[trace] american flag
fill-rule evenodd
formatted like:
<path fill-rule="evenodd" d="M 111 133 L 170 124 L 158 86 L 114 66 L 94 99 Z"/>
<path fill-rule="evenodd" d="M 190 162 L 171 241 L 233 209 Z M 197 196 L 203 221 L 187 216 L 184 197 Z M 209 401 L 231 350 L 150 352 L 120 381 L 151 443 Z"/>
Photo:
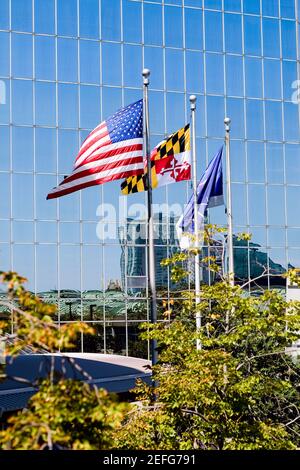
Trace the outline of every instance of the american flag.
<path fill-rule="evenodd" d="M 144 173 L 143 150 L 143 100 L 140 100 L 118 111 L 112 116 L 98 125 L 88 136 L 82 145 L 76 158 L 73 172 L 61 182 L 59 186 L 55 188 L 48 194 L 47 199 L 57 198 L 88 187 L 119 179 Z"/>

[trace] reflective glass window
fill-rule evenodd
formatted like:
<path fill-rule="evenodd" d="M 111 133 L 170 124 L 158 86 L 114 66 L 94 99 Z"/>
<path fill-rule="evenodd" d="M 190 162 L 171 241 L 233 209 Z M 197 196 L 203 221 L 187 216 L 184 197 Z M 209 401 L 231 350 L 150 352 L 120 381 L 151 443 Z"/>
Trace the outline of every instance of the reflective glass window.
<path fill-rule="evenodd" d="M 12 116 L 14 124 L 32 124 L 33 120 L 32 89 L 32 85 L 33 85 L 31 81 L 17 80 L 12 80 Z"/>
<path fill-rule="evenodd" d="M 59 248 L 60 263 L 59 268 L 61 285 L 60 286 L 61 289 L 65 289 L 80 290 L 80 246 L 70 246 L 64 245 Z"/>
<path fill-rule="evenodd" d="M 284 183 L 284 164 L 283 151 L 282 144 L 278 144 L 268 143 L 266 146 L 266 157 L 267 175 L 267 179 L 269 183 Z"/>
<path fill-rule="evenodd" d="M 179 90 L 177 91 L 183 90 L 184 86 L 183 57 L 183 51 L 176 50 L 172 49 L 166 49 L 166 81 L 167 89 L 172 91 Z"/>
<path fill-rule="evenodd" d="M 290 144 L 285 145 L 285 160 L 286 182 L 289 184 L 299 184 L 300 180 L 300 149 L 298 144 L 294 145 Z M 300 238 L 299 240 L 299 247 L 300 245 Z"/>
<path fill-rule="evenodd" d="M 77 36 L 77 0 L 57 0 L 57 14 L 58 34 L 68 36 Z"/>
<path fill-rule="evenodd" d="M 72 222 L 61 222 L 59 225 L 59 230 L 60 242 L 63 243 L 80 243 L 80 227 L 78 223 Z"/>
<path fill-rule="evenodd" d="M 100 55 L 99 42 L 87 41 L 80 41 L 80 81 L 86 83 L 100 83 Z"/>
<path fill-rule="evenodd" d="M 215 54 L 210 54 L 206 53 L 206 81 L 207 93 L 218 94 L 224 94 L 224 74 L 223 55 Z"/>
<path fill-rule="evenodd" d="M 27 174 L 18 174 L 14 173 L 13 176 L 13 217 L 17 219 L 33 219 L 34 214 L 33 207 L 33 175 Z"/>
<path fill-rule="evenodd" d="M 203 73 L 204 69 L 203 64 L 203 54 L 195 51 L 186 51 L 186 86 L 189 93 L 204 93 L 204 78 Z"/>
<path fill-rule="evenodd" d="M 185 121 L 184 110 L 184 95 L 179 93 L 173 93 L 167 92 L 167 111 L 166 115 L 167 119 L 167 134 L 171 133 L 177 130 L 184 125 Z"/>
<path fill-rule="evenodd" d="M 279 28 L 279 21 L 275 19 L 265 18 L 263 20 L 263 30 L 264 52 L 264 56 L 271 57 L 280 57 L 280 51 Z"/>
<path fill-rule="evenodd" d="M 34 225 L 32 222 L 14 221 L 13 223 L 12 238 L 14 242 L 20 243 L 29 242 L 33 243 L 34 241 Z"/>
<path fill-rule="evenodd" d="M 259 16 L 260 12 L 260 0 L 243 0 L 243 9 L 244 13 L 258 14 Z"/>
<path fill-rule="evenodd" d="M 31 32 L 32 30 L 32 0 L 11 0 L 11 21 L 13 30 Z"/>
<path fill-rule="evenodd" d="M 32 36 L 23 34 L 12 34 L 12 75 L 15 77 L 19 77 L 28 78 L 32 77 L 33 70 L 32 69 L 32 59 L 33 55 L 32 50 Z"/>
<path fill-rule="evenodd" d="M 80 128 L 94 129 L 100 122 L 100 91 L 99 87 L 91 86 L 80 86 Z"/>
<path fill-rule="evenodd" d="M 104 39 L 117 41 L 121 39 L 121 31 L 120 0 L 101 0 L 101 15 L 102 37 Z"/>
<path fill-rule="evenodd" d="M 207 128 L 208 136 L 213 137 L 221 137 L 224 133 L 224 118 L 225 114 L 224 105 L 224 99 L 220 97 L 208 96 L 207 99 Z"/>
<path fill-rule="evenodd" d="M 7 200 L 11 190 L 10 179 L 10 174 L 8 173 L 0 173 L 0 217 L 3 218 L 9 218 L 11 217 L 10 210 L 10 204 Z"/>
<path fill-rule="evenodd" d="M 237 182 L 245 182 L 246 178 L 246 170 L 245 147 L 245 142 L 232 140 L 231 143 L 231 152 L 230 157 L 231 159 L 232 181 Z"/>
<path fill-rule="evenodd" d="M 34 245 L 28 244 L 16 244 L 13 248 L 13 270 L 19 273 L 28 279 L 28 283 L 26 283 L 26 288 L 34 292 L 34 287 L 35 283 L 34 281 L 35 277 L 34 262 Z"/>
<path fill-rule="evenodd" d="M 110 85 L 121 85 L 121 49 L 119 44 L 107 43 L 102 43 L 102 76 L 103 84 Z"/>
<path fill-rule="evenodd" d="M 35 36 L 35 76 L 37 79 L 50 80 L 55 80 L 55 40 L 53 37 L 39 36 Z M 44 59 L 47 57 L 47 60 Z"/>
<path fill-rule="evenodd" d="M 185 44 L 187 48 L 203 50 L 203 37 L 202 33 L 203 29 L 203 14 L 201 10 L 191 9 L 185 9 L 185 30 L 186 40 Z"/>
<path fill-rule="evenodd" d="M 288 241 L 288 245 L 292 247 L 300 247 L 300 229 L 288 229 L 287 231 Z M 300 262 L 300 257 L 299 260 Z M 300 263 L 299 264 L 300 266 Z"/>
<path fill-rule="evenodd" d="M 249 221 L 250 225 L 265 225 L 266 221 L 265 192 L 265 185 L 253 185 L 249 184 L 248 187 L 249 214 Z"/>
<path fill-rule="evenodd" d="M 78 89 L 77 85 L 69 84 L 58 84 L 58 116 L 59 124 L 61 127 L 78 128 Z"/>
<path fill-rule="evenodd" d="M 79 5 L 79 34 L 81 37 L 94 38 L 99 38 L 99 0 L 89 0 L 87 3 L 86 0 L 80 0 Z"/>
<path fill-rule="evenodd" d="M 10 242 L 10 237 L 11 239 L 10 232 L 10 223 L 9 221 L 1 220 L 0 223 L 1 228 L 0 233 L 0 242 Z M 2 267 L 3 261 L 3 244 L 1 243 L 0 247 L 0 251 L 1 265 Z"/>
<path fill-rule="evenodd" d="M 227 114 L 231 117 L 232 121 L 231 132 L 231 136 L 234 138 L 245 138 L 244 113 L 244 100 L 239 98 L 227 98 Z"/>
<path fill-rule="evenodd" d="M 279 1 L 277 0 L 262 0 L 262 14 L 268 16 L 273 16 L 278 17 L 279 11 Z"/>
<path fill-rule="evenodd" d="M 80 213 L 79 206 L 80 192 L 76 192 L 72 194 L 71 194 L 67 197 L 63 198 L 59 198 L 58 204 L 59 206 L 59 218 L 63 221 L 78 221 L 79 219 Z"/>
<path fill-rule="evenodd" d="M 132 45 L 124 45 L 124 65 L 125 63 L 124 70 L 124 82 L 125 86 L 134 86 L 139 87 L 141 83 L 142 58 L 142 50 L 140 46 Z M 126 66 L 126 64 L 130 64 L 130 66 Z"/>
<path fill-rule="evenodd" d="M 35 32 L 38 33 L 55 34 L 55 0 L 35 0 L 34 6 L 35 24 Z"/>
<path fill-rule="evenodd" d="M 222 8 L 222 0 L 204 0 L 204 4 L 206 8 L 214 9 L 218 9 L 221 10 Z"/>
<path fill-rule="evenodd" d="M 0 150 L 0 169 L 3 170 L 9 170 L 10 166 L 10 135 L 9 130 L 10 130 L 8 126 L 0 126 L 0 143 L 1 141 Z"/>
<path fill-rule="evenodd" d="M 277 141 L 282 140 L 283 136 L 282 121 L 282 106 L 280 102 L 266 101 L 265 107 L 266 117 L 266 138 L 269 140 L 273 140 Z"/>
<path fill-rule="evenodd" d="M 299 224 L 300 218 L 300 206 L 299 202 L 300 194 L 300 187 L 294 186 L 287 186 L 287 192 L 286 190 L 287 200 L 287 222 L 289 226 L 295 227 L 299 227 L 300 223 Z"/>
<path fill-rule="evenodd" d="M 68 175 L 73 167 L 75 159 L 79 149 L 78 132 L 71 130 L 58 130 L 58 173 L 64 175 Z"/>
<path fill-rule="evenodd" d="M 35 135 L 35 153 L 36 159 L 35 163 L 37 172 L 52 172 L 52 173 L 56 171 L 56 129 L 42 128 L 36 128 Z"/>
<path fill-rule="evenodd" d="M 239 0 L 224 0 L 224 7 L 225 11 L 231 11 L 240 12 L 241 10 L 241 1 Z"/>
<path fill-rule="evenodd" d="M 166 46 L 182 47 L 182 43 L 183 39 L 182 30 L 183 27 L 182 22 L 182 10 L 183 9 L 169 6 L 165 6 L 165 42 Z"/>
<path fill-rule="evenodd" d="M 56 87 L 55 83 L 40 82 L 36 82 L 35 91 L 35 121 L 37 125 L 54 126 L 56 125 Z"/>
<path fill-rule="evenodd" d="M 9 29 L 9 0 L 2 0 L 0 3 L 0 28 L 3 29 Z"/>
<path fill-rule="evenodd" d="M 242 57 L 231 55 L 226 55 L 226 84 L 227 94 L 233 96 L 243 96 L 244 94 L 243 65 L 243 61 Z"/>
<path fill-rule="evenodd" d="M 280 8 L 281 16 L 285 18 L 295 18 L 295 4 L 294 0 L 281 0 L 280 3 Z"/>
<path fill-rule="evenodd" d="M 58 38 L 58 80 L 65 81 L 69 81 L 76 82 L 78 78 L 78 72 L 77 51 L 78 41 L 73 39 L 66 39 Z"/>
<path fill-rule="evenodd" d="M 264 77 L 265 91 L 264 93 L 266 98 L 277 99 L 281 99 L 281 65 L 279 60 L 264 59 Z"/>
<path fill-rule="evenodd" d="M 247 221 L 247 212 L 246 207 L 247 209 L 246 198 L 246 188 L 244 184 L 240 184 L 232 183 L 232 209 L 234 216 L 234 220 L 236 225 L 246 225 Z"/>
<path fill-rule="evenodd" d="M 8 124 L 10 121 L 10 117 L 9 113 L 10 107 L 10 93 L 9 84 L 8 80 L 2 79 L 0 81 L 0 124 Z"/>
<path fill-rule="evenodd" d="M 83 289 L 85 290 L 90 289 L 100 290 L 103 288 L 102 281 L 102 252 L 100 246 L 84 246 L 82 254 L 82 267 Z M 89 309 L 89 314 L 91 314 L 91 309 Z M 95 262 L 91 263 L 92 258 Z"/>
<path fill-rule="evenodd" d="M 246 100 L 247 126 L 247 138 L 253 140 L 263 140 L 264 136 L 264 130 L 263 111 L 262 102 L 257 100 Z"/>
<path fill-rule="evenodd" d="M 292 89 L 292 85 L 297 79 L 297 63 L 292 61 L 284 61 L 283 59 L 282 63 L 283 85 L 283 99 L 288 100 L 292 100 L 292 95 L 296 89 Z"/>
<path fill-rule="evenodd" d="M 285 231 L 280 228 L 269 228 L 268 233 L 268 245 L 272 247 L 283 247 L 286 245 L 285 236 Z M 271 208 L 271 212 L 269 215 L 269 222 L 274 216 L 274 212 Z M 272 194 L 272 189 L 275 187 L 270 187 L 271 192 L 268 193 L 268 198 L 270 202 Z"/>
<path fill-rule="evenodd" d="M 293 103 L 286 103 L 288 102 L 284 103 L 284 126 L 285 140 L 288 141 L 299 141 L 299 113 L 298 106 Z"/>
<path fill-rule="evenodd" d="M 9 52 L 10 48 L 9 41 L 9 34 L 4 32 L 0 32 L 0 75 L 3 76 L 9 76 Z"/>
<path fill-rule="evenodd" d="M 263 142 L 247 142 L 247 156 L 248 178 L 249 182 L 265 182 L 265 150 Z"/>
<path fill-rule="evenodd" d="M 56 290 L 58 285 L 57 274 L 57 249 L 55 246 L 47 245 L 38 245 L 36 248 L 36 284 L 37 292 L 47 292 L 51 290 Z"/>
<path fill-rule="evenodd" d="M 162 34 L 162 7 L 159 5 L 147 4 L 146 2 L 144 5 L 144 40 L 145 44 L 161 45 L 163 41 Z M 155 25 L 155 34 L 153 34 L 153 25 Z"/>
<path fill-rule="evenodd" d="M 96 216 L 96 212 L 98 207 L 101 202 L 101 197 L 102 185 L 96 187 L 86 188 L 81 194 L 81 203 L 82 205 L 81 216 L 83 220 L 87 220 L 94 221 Z M 96 224 L 83 224 L 83 241 L 87 243 L 98 243 L 99 241 L 96 231 Z M 88 228 L 84 229 L 86 225 Z"/>
<path fill-rule="evenodd" d="M 225 30 L 225 48 L 226 52 L 242 53 L 242 19 L 241 15 L 235 14 L 227 14 L 227 12 L 224 16 Z"/>
<path fill-rule="evenodd" d="M 103 87 L 102 92 L 102 113 L 103 119 L 104 119 L 110 116 L 112 112 L 112 110 L 117 110 L 121 108 L 122 106 L 122 96 L 121 89 L 119 88 L 113 88 Z"/>
<path fill-rule="evenodd" d="M 162 89 L 164 88 L 163 63 L 163 52 L 162 48 L 152 47 L 147 47 L 147 45 L 144 49 L 144 66 L 155 72 L 151 74 L 151 88 Z"/>
<path fill-rule="evenodd" d="M 185 0 L 185 5 L 187 6 L 198 7 L 202 7 L 202 0 Z M 159 1 L 161 0 L 157 0 L 155 1 Z"/>
<path fill-rule="evenodd" d="M 259 98 L 263 96 L 262 83 L 263 85 L 262 76 L 262 60 L 258 58 L 245 57 L 245 72 L 246 94 L 247 97 Z"/>
<path fill-rule="evenodd" d="M 52 175 L 44 175 L 38 174 L 35 178 L 35 186 L 36 198 L 35 196 L 36 214 L 37 218 L 41 220 L 55 220 L 57 217 L 57 201 L 54 199 L 46 200 L 47 195 L 53 188 L 57 186 L 57 180 L 56 176 Z"/>
<path fill-rule="evenodd" d="M 150 128 L 152 133 L 160 133 L 164 131 L 164 112 L 157 112 L 158 109 L 164 110 L 164 93 L 155 91 L 150 92 L 149 106 L 150 120 Z M 158 143 L 157 141 L 155 145 Z"/>
<path fill-rule="evenodd" d="M 261 56 L 261 35 L 260 18 L 252 16 L 244 15 L 244 43 L 245 53 L 248 54 Z"/>
<path fill-rule="evenodd" d="M 15 125 L 12 129 L 12 167 L 14 171 L 33 171 L 34 166 L 33 161 L 34 161 L 33 128 L 27 127 L 15 127 Z"/>
<path fill-rule="evenodd" d="M 282 48 L 282 56 L 286 59 L 290 58 L 291 59 L 296 59 L 297 57 L 296 44 L 296 26 L 295 22 L 282 20 L 281 25 Z"/>
<path fill-rule="evenodd" d="M 223 51 L 222 18 L 221 13 L 215 12 L 205 11 L 205 46 L 206 50 L 219 52 Z"/>
<path fill-rule="evenodd" d="M 141 18 L 141 4 L 138 2 L 134 2 L 127 0 L 123 0 L 123 17 L 125 20 L 123 23 L 123 33 L 125 42 L 133 42 L 142 43 L 142 34 L 141 27 L 142 23 Z"/>

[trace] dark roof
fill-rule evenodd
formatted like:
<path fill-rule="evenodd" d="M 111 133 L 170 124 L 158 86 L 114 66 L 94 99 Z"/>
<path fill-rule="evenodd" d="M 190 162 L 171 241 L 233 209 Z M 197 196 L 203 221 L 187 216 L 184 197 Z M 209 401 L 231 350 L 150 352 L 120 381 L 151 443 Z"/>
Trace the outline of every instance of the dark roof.
<path fill-rule="evenodd" d="M 150 383 L 151 377 L 151 373 L 149 369 L 150 362 L 146 360 L 131 357 L 112 355 L 81 353 L 70 353 L 62 354 L 58 353 L 56 354 L 29 354 L 17 356 L 16 358 L 7 358 L 7 361 L 5 370 L 7 377 L 4 381 L 0 382 L 0 411 L 4 412 L 20 409 L 25 407 L 30 397 L 37 391 L 38 381 L 47 376 L 53 366 L 56 374 L 69 378 L 80 380 L 93 384 L 100 388 L 104 388 L 110 392 L 123 393 L 133 389 L 138 378 Z"/>

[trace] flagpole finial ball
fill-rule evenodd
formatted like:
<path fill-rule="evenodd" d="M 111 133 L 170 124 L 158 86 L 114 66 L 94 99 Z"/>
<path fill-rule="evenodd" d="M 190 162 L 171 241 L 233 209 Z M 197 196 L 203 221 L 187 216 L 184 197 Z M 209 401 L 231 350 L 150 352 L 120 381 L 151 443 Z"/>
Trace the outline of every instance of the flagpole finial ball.
<path fill-rule="evenodd" d="M 230 131 L 230 129 L 231 119 L 228 117 L 227 116 L 224 120 L 225 127 L 226 131 Z"/>
<path fill-rule="evenodd" d="M 150 69 L 146 68 L 145 67 L 142 71 L 142 75 L 144 80 L 144 84 L 147 85 L 149 84 Z"/>
<path fill-rule="evenodd" d="M 191 110 L 195 110 L 196 109 L 196 105 L 197 97 L 196 95 L 190 95 L 189 99 L 191 106 Z"/>

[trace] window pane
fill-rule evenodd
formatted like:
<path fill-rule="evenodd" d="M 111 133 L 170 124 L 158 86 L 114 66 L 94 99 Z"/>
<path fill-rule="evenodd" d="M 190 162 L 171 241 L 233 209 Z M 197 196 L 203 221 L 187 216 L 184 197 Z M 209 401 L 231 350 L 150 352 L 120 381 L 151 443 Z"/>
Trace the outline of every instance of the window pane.
<path fill-rule="evenodd" d="M 34 246 L 28 244 L 26 245 L 15 245 L 13 248 L 13 270 L 17 272 L 28 279 L 28 283 L 26 283 L 26 288 L 32 291 L 34 291 L 35 280 L 34 275 L 34 259 L 35 261 L 34 252 Z"/>
<path fill-rule="evenodd" d="M 242 26 L 241 15 L 233 14 L 224 14 L 225 26 L 225 48 L 227 52 L 242 53 Z"/>
<path fill-rule="evenodd" d="M 285 226 L 285 209 L 284 204 L 285 206 L 284 187 L 282 186 L 272 186 L 268 185 L 268 225 L 280 225 Z"/>
<path fill-rule="evenodd" d="M 56 172 L 56 129 L 40 128 L 36 128 L 35 136 L 36 138 L 36 172 Z"/>
<path fill-rule="evenodd" d="M 58 116 L 59 120 L 59 124 L 61 127 L 78 128 L 78 89 L 77 85 L 65 84 L 59 84 L 58 89 L 58 105 L 59 111 Z"/>
<path fill-rule="evenodd" d="M 149 110 L 150 116 L 150 128 L 152 133 L 163 133 L 164 129 L 164 112 L 157 112 L 158 109 L 163 111 L 164 107 L 164 96 L 162 92 L 150 91 L 149 95 L 150 97 L 149 104 L 150 112 Z"/>
<path fill-rule="evenodd" d="M 145 3 L 144 6 L 144 38 L 145 44 L 149 44 L 160 45 L 162 44 L 162 7 L 158 5 L 149 4 Z M 155 30 L 155 34 L 153 34 L 153 27 L 154 23 L 156 25 Z"/>
<path fill-rule="evenodd" d="M 299 113 L 298 106 L 292 103 L 284 103 L 284 120 L 285 136 L 285 140 L 290 141 L 299 141 Z"/>
<path fill-rule="evenodd" d="M 265 185 L 249 185 L 248 189 L 249 211 L 249 221 L 250 225 L 266 225 L 265 197 Z"/>
<path fill-rule="evenodd" d="M 35 0 L 35 11 L 34 9 L 35 17 L 35 32 L 40 33 L 55 34 L 55 0 Z"/>
<path fill-rule="evenodd" d="M 80 41 L 80 81 L 86 83 L 90 83 L 99 84 L 100 80 L 100 56 L 99 43 L 90 41 Z"/>
<path fill-rule="evenodd" d="M 32 87 L 32 81 L 16 80 L 12 80 L 12 104 L 13 124 L 32 124 L 33 122 Z"/>
<path fill-rule="evenodd" d="M 55 246 L 47 245 L 41 245 L 36 247 L 36 274 L 37 292 L 48 292 L 51 290 L 57 290 L 58 283 L 57 276 L 57 249 Z"/>
<path fill-rule="evenodd" d="M 183 126 L 185 122 L 184 111 L 184 95 L 177 93 L 167 93 L 167 133 L 171 133 L 177 130 Z"/>
<path fill-rule="evenodd" d="M 221 13 L 205 11 L 205 31 L 206 45 L 206 49 L 210 51 L 215 51 L 219 52 L 223 51 L 222 28 L 222 17 Z"/>
<path fill-rule="evenodd" d="M 1 32 L 0 35 L 0 75 L 3 76 L 9 76 L 9 52 L 10 48 L 9 41 L 9 35 L 10 34 Z"/>
<path fill-rule="evenodd" d="M 273 140 L 277 141 L 282 140 L 283 136 L 282 121 L 282 107 L 280 102 L 276 102 L 266 101 L 265 109 L 266 111 L 266 138 L 269 140 Z"/>
<path fill-rule="evenodd" d="M 295 22 L 289 21 L 284 21 L 284 19 L 281 23 L 282 46 L 282 54 L 284 58 L 296 59 L 297 57 L 296 44 L 296 27 Z"/>
<path fill-rule="evenodd" d="M 1 141 L 0 150 L 0 169 L 3 170 L 9 170 L 10 168 L 10 135 L 9 130 L 10 130 L 8 126 L 0 126 L 0 143 Z"/>
<path fill-rule="evenodd" d="M 202 33 L 203 27 L 203 14 L 201 10 L 185 9 L 185 23 L 186 45 L 187 48 L 203 50 L 203 37 Z"/>
<path fill-rule="evenodd" d="M 300 149 L 298 145 L 293 145 L 289 144 L 285 146 L 285 154 L 286 182 L 289 184 L 299 184 L 300 178 Z M 299 240 L 299 247 L 300 245 L 300 238 Z"/>
<path fill-rule="evenodd" d="M 120 0 L 102 0 L 101 7 L 102 36 L 103 39 L 111 40 L 115 40 L 117 41 L 121 39 L 120 24 Z"/>
<path fill-rule="evenodd" d="M 268 143 L 266 147 L 266 152 L 267 174 L 267 179 L 269 183 L 284 183 L 284 164 L 283 151 L 282 144 L 274 144 Z"/>
<path fill-rule="evenodd" d="M 162 89 L 164 88 L 163 67 L 163 49 L 155 47 L 147 47 L 147 45 L 144 49 L 144 66 L 150 69 L 155 71 L 151 77 L 151 88 Z"/>
<path fill-rule="evenodd" d="M 45 220 L 55 220 L 57 217 L 57 201 L 54 199 L 50 200 L 46 200 L 46 196 L 53 188 L 57 186 L 57 181 L 56 176 L 52 175 L 36 175 L 35 181 L 36 183 L 36 195 L 35 199 L 36 209 L 36 215 L 38 219 Z"/>
<path fill-rule="evenodd" d="M 262 97 L 262 63 L 261 59 L 245 57 L 245 70 L 246 92 L 246 96 L 249 97 L 259 98 Z"/>
<path fill-rule="evenodd" d="M 248 178 L 250 182 L 265 182 L 265 151 L 263 143 L 255 142 L 248 142 L 247 147 L 247 154 L 248 174 Z"/>
<path fill-rule="evenodd" d="M 12 34 L 12 73 L 14 77 L 19 77 L 28 78 L 32 77 L 32 36 L 23 34 Z"/>
<path fill-rule="evenodd" d="M 77 77 L 78 70 L 77 61 L 77 40 L 71 39 L 62 39 L 58 38 L 58 80 L 65 81 L 71 81 L 76 82 L 78 78 Z"/>
<path fill-rule="evenodd" d="M 294 0 L 281 0 L 280 3 L 281 16 L 285 18 L 295 18 L 295 4 Z"/>
<path fill-rule="evenodd" d="M 231 130 L 231 136 L 234 138 L 245 138 L 244 119 L 244 100 L 237 98 L 227 98 L 227 113 L 230 117 L 232 121 Z"/>
<path fill-rule="evenodd" d="M 73 36 L 77 36 L 77 0 L 57 0 L 58 35 L 62 35 Z"/>
<path fill-rule="evenodd" d="M 289 226 L 299 227 L 300 213 L 300 206 L 299 202 L 300 194 L 300 189 L 299 185 L 298 187 L 287 186 L 287 213 L 288 219 L 287 221 Z"/>
<path fill-rule="evenodd" d="M 208 96 L 207 99 L 207 118 L 208 132 L 208 136 L 215 137 L 222 137 L 224 133 L 224 118 L 225 114 L 224 105 L 224 98 Z"/>
<path fill-rule="evenodd" d="M 54 126 L 56 125 L 56 87 L 54 83 L 36 82 L 35 93 L 35 119 L 37 125 Z"/>
<path fill-rule="evenodd" d="M 33 163 L 34 152 L 33 149 L 33 129 L 25 127 L 13 127 L 12 132 L 12 162 L 14 171 L 32 171 L 34 166 Z"/>
<path fill-rule="evenodd" d="M 166 46 L 182 47 L 182 42 L 183 38 L 182 31 L 182 9 L 174 7 L 170 7 L 166 6 L 165 9 L 165 42 Z"/>
<path fill-rule="evenodd" d="M 12 30 L 31 32 L 32 30 L 32 0 L 11 0 Z"/>
<path fill-rule="evenodd" d="M 243 0 L 243 3 L 244 13 L 259 14 L 260 14 L 260 0 Z"/>
<path fill-rule="evenodd" d="M 121 50 L 119 44 L 107 43 L 103 43 L 102 48 L 102 74 L 103 84 L 116 85 L 121 85 Z"/>
<path fill-rule="evenodd" d="M 296 62 L 288 61 L 282 61 L 283 84 L 283 99 L 287 100 L 291 100 L 292 99 L 292 95 L 291 91 L 295 91 L 291 89 L 291 87 L 294 81 L 297 80 L 297 64 Z"/>
<path fill-rule="evenodd" d="M 262 102 L 257 100 L 247 100 L 246 104 L 247 118 L 247 138 L 253 140 L 263 140 L 264 134 L 263 129 L 264 131 L 263 113 Z"/>
<path fill-rule="evenodd" d="M 0 28 L 3 29 L 9 29 L 9 0 L 2 0 L 0 3 Z"/>
<path fill-rule="evenodd" d="M 244 142 L 232 140 L 231 145 L 231 153 L 230 158 L 231 156 L 232 181 L 239 182 L 245 182 L 246 178 L 246 167 L 245 148 L 245 144 Z"/>
<path fill-rule="evenodd" d="M 1 78 L 0 83 L 0 124 L 9 124 L 10 122 L 10 100 L 9 96 L 10 94 L 9 85 L 9 81 Z"/>
<path fill-rule="evenodd" d="M 61 284 L 59 288 L 64 289 L 80 290 L 80 246 L 61 246 L 59 251 L 60 259 L 60 264 L 59 268 L 60 274 L 60 280 Z"/>
<path fill-rule="evenodd" d="M 79 7 L 79 16 L 80 20 L 79 25 L 79 33 L 81 37 L 94 38 L 99 38 L 99 0 L 89 0 L 87 3 L 86 0 L 80 0 Z"/>
<path fill-rule="evenodd" d="M 187 91 L 190 93 L 204 93 L 204 86 L 203 69 L 204 71 L 203 62 L 203 57 L 202 53 L 191 51 L 186 51 L 186 81 Z"/>
<path fill-rule="evenodd" d="M 35 36 L 35 75 L 37 79 L 55 80 L 55 39 L 51 37 Z M 44 58 L 47 57 L 47 60 Z"/>
<path fill-rule="evenodd" d="M 81 86 L 80 91 L 80 128 L 93 129 L 99 124 L 100 120 L 100 90 L 98 87 L 90 86 Z"/>
<path fill-rule="evenodd" d="M 206 54 L 206 73 L 207 75 L 206 79 L 207 89 L 207 93 L 218 94 L 224 94 L 224 75 L 223 60 L 223 56 L 218 54 Z"/>
<path fill-rule="evenodd" d="M 0 217 L 3 218 L 9 218 L 11 217 L 10 210 L 10 203 L 8 203 L 9 197 L 11 193 L 10 180 L 10 174 L 8 173 L 0 173 Z"/>
<path fill-rule="evenodd" d="M 241 57 L 228 55 L 226 57 L 226 80 L 227 94 L 233 96 L 244 96 L 243 83 L 243 62 Z"/>
<path fill-rule="evenodd" d="M 166 49 L 166 75 L 167 89 L 173 91 L 177 90 L 179 91 L 183 89 L 184 85 L 183 86 L 184 81 L 183 66 L 183 52 L 181 51 L 170 49 Z"/>
<path fill-rule="evenodd" d="M 122 100 L 121 89 L 119 88 L 111 88 L 103 87 L 102 96 L 102 108 L 103 118 L 107 118 L 112 112 L 112 110 L 117 110 L 121 108 L 122 104 Z"/>
<path fill-rule="evenodd" d="M 264 72 L 265 76 L 264 80 L 265 88 L 265 97 L 273 99 L 281 99 L 281 72 L 280 61 L 276 60 L 271 60 L 265 59 L 264 64 Z"/>
<path fill-rule="evenodd" d="M 68 175 L 73 167 L 75 159 L 79 149 L 78 132 L 71 130 L 58 130 L 58 170 L 59 174 Z"/>
<path fill-rule="evenodd" d="M 255 55 L 261 55 L 261 37 L 260 18 L 244 15 L 244 38 L 245 46 L 244 44 L 246 54 Z"/>
<path fill-rule="evenodd" d="M 34 224 L 30 221 L 31 222 L 26 222 L 14 221 L 13 224 L 12 237 L 14 242 L 20 243 L 29 242 L 33 243 L 34 241 Z"/>
<path fill-rule="evenodd" d="M 124 67 L 124 82 L 125 86 L 134 86 L 139 87 L 141 83 L 141 76 L 140 78 L 142 67 L 142 50 L 140 46 L 128 45 L 124 45 L 124 64 L 130 64 L 130 66 Z"/>
<path fill-rule="evenodd" d="M 280 57 L 280 52 L 279 29 L 279 20 L 264 18 L 263 21 L 263 28 L 264 50 L 264 55 L 268 57 Z"/>
<path fill-rule="evenodd" d="M 13 174 L 13 217 L 19 219 L 33 219 L 34 214 L 33 207 L 33 176 L 28 174 Z"/>
<path fill-rule="evenodd" d="M 123 27 L 124 39 L 125 42 L 135 42 L 142 43 L 142 38 L 141 23 L 142 25 L 141 16 L 141 3 L 134 2 L 127 0 L 123 0 L 123 18 L 126 19 L 123 23 Z"/>
<path fill-rule="evenodd" d="M 262 14 L 268 16 L 273 16 L 278 17 L 278 16 L 279 10 L 278 12 L 279 1 L 277 0 L 262 0 Z"/>

